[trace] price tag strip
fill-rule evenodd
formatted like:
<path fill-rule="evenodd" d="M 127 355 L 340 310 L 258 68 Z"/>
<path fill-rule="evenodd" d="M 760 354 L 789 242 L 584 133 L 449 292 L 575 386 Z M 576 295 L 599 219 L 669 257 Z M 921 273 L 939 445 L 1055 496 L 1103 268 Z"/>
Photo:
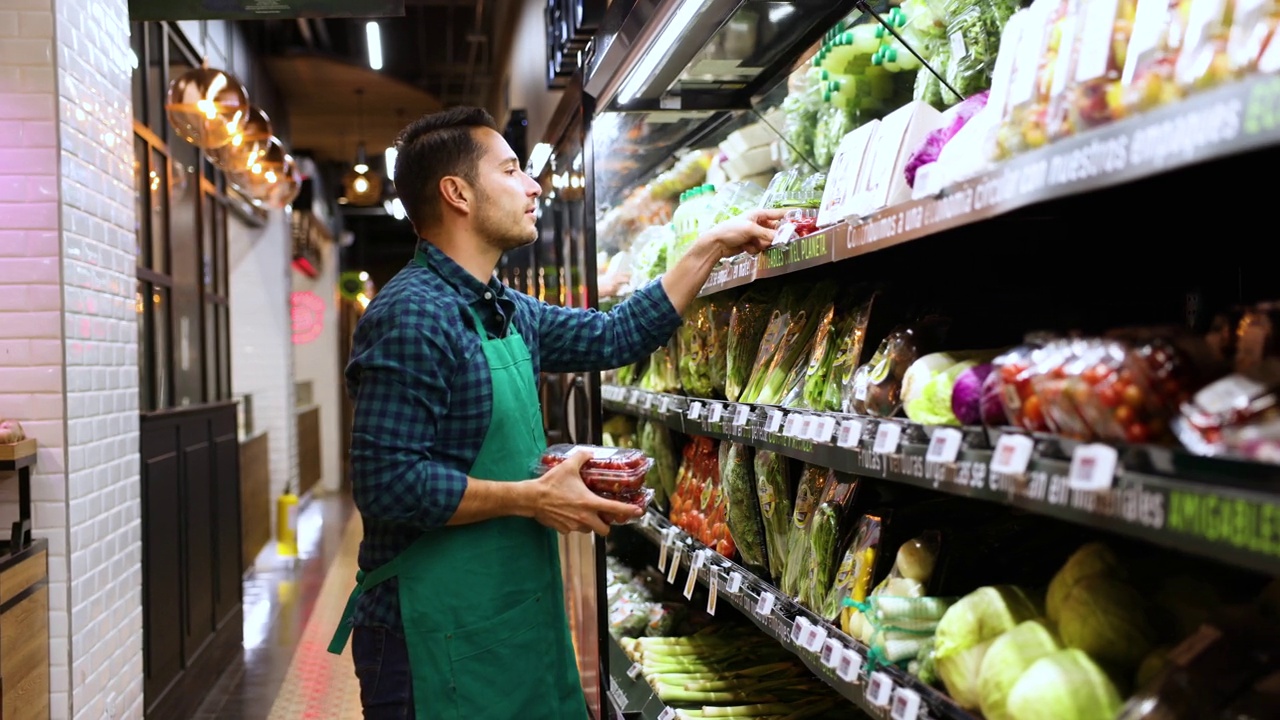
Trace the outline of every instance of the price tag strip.
<path fill-rule="evenodd" d="M 680 567 L 680 562 L 683 545 L 679 544 L 672 544 L 672 554 L 668 570 L 667 579 L 668 582 L 674 584 L 676 576 Z"/>
<path fill-rule="evenodd" d="M 776 433 L 782 425 L 782 411 L 775 409 L 769 409 L 767 412 L 766 432 L 772 433 Z"/>
<path fill-rule="evenodd" d="M 935 428 L 926 455 L 926 462 L 949 464 L 955 462 L 961 449 L 963 438 L 961 431 L 954 428 Z"/>
<path fill-rule="evenodd" d="M 718 568 L 711 567 L 709 571 L 708 595 L 707 612 L 714 617 L 716 610 L 718 595 L 719 576 L 720 572 Z"/>
<path fill-rule="evenodd" d="M 701 418 L 703 407 L 703 403 L 699 401 L 690 402 L 687 415 L 688 419 L 693 420 L 697 420 Z"/>
<path fill-rule="evenodd" d="M 735 411 L 733 421 L 733 425 L 740 427 L 746 425 L 751 409 L 749 405 L 738 405 Z"/>
<path fill-rule="evenodd" d="M 717 402 L 718 403 L 712 403 L 709 408 L 707 421 L 711 423 L 717 423 L 721 421 L 724 408 L 722 404 Z"/>
<path fill-rule="evenodd" d="M 691 558 L 690 568 L 683 593 L 686 599 L 691 599 L 697 580 L 699 571 L 705 561 L 707 550 L 699 550 L 694 552 Z"/>
<path fill-rule="evenodd" d="M 809 415 L 803 415 L 798 422 L 794 437 L 801 439 L 810 439 L 813 432 L 814 417 Z"/>
<path fill-rule="evenodd" d="M 811 652 L 817 653 L 821 652 L 828 635 L 827 630 L 820 625 L 815 624 L 811 624 L 801 640 L 801 646 L 805 649 Z"/>
<path fill-rule="evenodd" d="M 762 592 L 757 603 L 755 610 L 756 614 L 765 618 L 770 615 L 774 606 L 775 598 L 773 594 L 769 592 Z"/>
<path fill-rule="evenodd" d="M 813 430 L 811 435 L 811 439 L 816 442 L 825 443 L 830 443 L 836 430 L 836 418 L 829 416 L 822 416 L 817 418 L 813 424 Z"/>
<path fill-rule="evenodd" d="M 1118 454 L 1116 449 L 1107 445 L 1094 443 L 1077 446 L 1073 452 L 1068 477 L 1068 485 L 1072 490 L 1091 491 L 1108 490 L 1113 486 L 1118 460 Z"/>
<path fill-rule="evenodd" d="M 801 421 L 801 416 L 793 413 L 787 416 L 783 427 L 782 434 L 786 437 L 796 437 L 797 432 Z"/>
<path fill-rule="evenodd" d="M 921 706 L 921 697 L 916 691 L 905 687 L 898 687 L 893 694 L 890 716 L 891 720 L 917 720 Z"/>
<path fill-rule="evenodd" d="M 837 639 L 832 638 L 825 641 L 820 654 L 821 661 L 824 666 L 833 670 L 838 666 L 840 659 L 844 652 L 844 645 Z"/>
<path fill-rule="evenodd" d="M 990 468 L 992 472 L 1004 475 L 1021 475 L 1025 473 L 1030 461 L 1034 446 L 1034 440 L 1026 435 L 1012 434 L 1004 434 L 999 439 L 993 452 Z"/>
<path fill-rule="evenodd" d="M 856 683 L 862 667 L 863 659 L 861 654 L 857 651 L 851 648 L 845 647 L 838 661 L 836 668 L 837 676 L 842 680 L 849 683 Z"/>
<path fill-rule="evenodd" d="M 845 448 L 849 448 L 857 446 L 860 442 L 863 429 L 863 423 L 859 420 L 845 420 L 841 422 L 837 442 L 838 447 Z"/>
<path fill-rule="evenodd" d="M 897 451 L 901 435 L 901 426 L 896 423 L 890 422 L 881 422 L 878 427 L 873 448 L 873 451 L 878 454 L 891 454 Z"/>
<path fill-rule="evenodd" d="M 674 526 L 670 526 L 665 529 L 660 549 L 658 564 L 658 568 L 660 572 L 666 571 L 670 547 L 674 539 L 677 528 Z"/>
<path fill-rule="evenodd" d="M 636 662 L 627 670 L 627 675 L 630 679 L 635 680 L 642 672 L 643 667 L 640 662 Z"/>
<path fill-rule="evenodd" d="M 658 720 L 677 720 L 678 716 L 676 710 L 670 707 L 666 707 L 658 716 Z"/>
<path fill-rule="evenodd" d="M 664 415 L 669 411 L 672 398 L 664 395 L 661 402 L 660 407 L 660 413 Z"/>
<path fill-rule="evenodd" d="M 798 615 L 793 623 L 790 638 L 792 644 L 799 647 L 803 647 L 803 641 L 812 625 L 806 617 Z"/>
<path fill-rule="evenodd" d="M 736 594 L 741 590 L 743 577 L 742 574 L 736 571 L 730 571 L 726 585 L 726 589 L 728 592 Z"/>

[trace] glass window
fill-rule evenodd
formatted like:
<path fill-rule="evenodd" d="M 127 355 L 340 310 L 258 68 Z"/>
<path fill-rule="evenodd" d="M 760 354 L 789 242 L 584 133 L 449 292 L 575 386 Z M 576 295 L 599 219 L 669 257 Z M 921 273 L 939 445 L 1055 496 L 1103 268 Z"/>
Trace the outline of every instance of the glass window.
<path fill-rule="evenodd" d="M 137 264 L 140 267 L 150 267 L 150 248 L 148 216 L 148 200 L 152 195 L 144 189 L 148 187 L 148 174 L 150 149 L 145 140 L 139 136 L 135 136 L 135 186 L 137 190 L 134 194 L 136 203 L 135 226 Z"/>
<path fill-rule="evenodd" d="M 146 103 L 147 73 L 143 71 L 146 55 L 145 25 L 133 22 L 130 26 L 130 40 L 134 72 L 132 72 L 132 99 L 135 119 L 145 124 L 147 119 L 146 114 Z"/>
<path fill-rule="evenodd" d="M 173 407 L 172 378 L 170 370 L 173 359 L 171 337 L 171 328 L 172 312 L 168 288 L 151 286 L 150 327 L 153 344 L 151 351 L 151 360 L 154 370 L 154 408 Z"/>
<path fill-rule="evenodd" d="M 140 393 L 139 402 L 140 410 L 145 411 L 155 409 L 155 393 L 154 361 L 149 350 L 152 346 L 151 339 L 152 334 L 150 326 L 151 285 L 138 280 L 136 290 L 136 305 L 138 332 L 138 349 L 137 362 L 139 369 L 140 382 L 139 389 Z"/>
<path fill-rule="evenodd" d="M 229 338 L 229 306 L 221 305 L 218 309 L 219 345 L 220 351 L 217 361 L 219 368 L 220 385 L 221 393 L 219 399 L 226 400 L 232 398 L 231 365 L 230 361 L 231 353 Z"/>
<path fill-rule="evenodd" d="M 201 232 L 201 256 L 200 260 L 201 274 L 201 284 L 206 295 L 217 294 L 215 278 L 217 270 L 215 228 L 217 199 L 211 194 L 206 193 L 202 195 L 204 205 L 203 220 Z"/>
<path fill-rule="evenodd" d="M 204 308 L 203 319 L 204 339 L 203 357 L 210 359 L 205 364 L 205 386 L 204 401 L 213 402 L 218 400 L 220 396 L 218 364 L 216 359 L 221 357 L 221 349 L 219 345 L 219 334 L 217 324 L 219 306 L 214 303 L 205 303 Z"/>
<path fill-rule="evenodd" d="M 171 138 L 164 107 L 167 91 L 168 78 L 165 69 L 165 46 L 163 40 L 163 26 L 159 23 L 148 23 L 146 37 L 146 57 L 144 61 L 146 70 L 146 112 L 144 124 L 164 141 Z"/>
<path fill-rule="evenodd" d="M 215 220 L 214 230 L 215 242 L 215 254 L 217 286 L 217 293 L 225 300 L 229 300 L 228 234 L 228 212 L 226 206 L 221 202 L 214 202 Z"/>
<path fill-rule="evenodd" d="M 170 181 L 168 169 L 168 159 L 160 151 L 152 149 L 150 153 L 151 162 L 147 178 L 150 197 L 150 231 L 151 247 L 148 266 L 157 272 L 169 274 L 168 236 L 169 218 L 169 189 Z"/>

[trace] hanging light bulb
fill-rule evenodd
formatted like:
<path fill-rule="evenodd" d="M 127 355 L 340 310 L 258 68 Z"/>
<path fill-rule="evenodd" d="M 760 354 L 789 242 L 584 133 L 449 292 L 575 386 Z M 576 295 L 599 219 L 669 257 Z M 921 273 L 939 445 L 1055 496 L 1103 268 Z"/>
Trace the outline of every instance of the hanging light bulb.
<path fill-rule="evenodd" d="M 358 144 L 357 157 L 353 168 L 355 172 L 362 175 L 369 172 L 365 143 L 362 141 Z"/>
<path fill-rule="evenodd" d="M 254 157 L 265 150 L 270 139 L 274 137 L 273 128 L 267 115 L 259 108 L 251 106 L 239 130 L 227 144 L 210 152 L 211 159 L 224 171 L 233 172 L 248 170 Z"/>
<path fill-rule="evenodd" d="M 286 155 L 284 165 L 277 177 L 269 187 L 264 202 L 271 207 L 278 208 L 284 208 L 294 201 L 298 195 L 301 188 L 302 179 L 297 164 L 291 156 Z"/>
<path fill-rule="evenodd" d="M 246 167 L 228 172 L 228 178 L 235 185 L 248 192 L 251 196 L 259 198 L 264 197 L 266 192 L 265 186 L 269 186 L 283 174 L 285 162 L 288 156 L 283 145 L 278 138 L 273 137 L 268 140 L 246 160 Z"/>
<path fill-rule="evenodd" d="M 365 207 L 377 205 L 382 200 L 382 181 L 380 176 L 374 174 L 358 173 L 352 170 L 343 177 L 344 194 L 343 198 L 348 204 Z"/>
<path fill-rule="evenodd" d="M 225 71 L 210 68 L 206 65 L 186 72 L 170 83 L 165 107 L 171 126 L 186 141 L 205 150 L 211 150 L 225 146 L 241 131 L 250 109 L 247 93 L 240 81 Z"/>

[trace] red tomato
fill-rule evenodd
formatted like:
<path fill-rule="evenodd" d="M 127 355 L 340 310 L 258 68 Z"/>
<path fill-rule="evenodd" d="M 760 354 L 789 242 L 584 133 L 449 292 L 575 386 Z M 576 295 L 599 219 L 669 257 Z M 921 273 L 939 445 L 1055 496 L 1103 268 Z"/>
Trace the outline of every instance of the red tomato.
<path fill-rule="evenodd" d="M 1110 408 L 1115 408 L 1119 403 L 1119 396 L 1114 385 L 1106 384 L 1095 388 L 1095 394 L 1096 398 L 1103 407 Z"/>
<path fill-rule="evenodd" d="M 1114 417 L 1117 422 L 1124 426 L 1128 426 L 1135 419 L 1135 413 L 1132 407 L 1123 404 L 1122 406 L 1116 407 L 1114 411 Z"/>
<path fill-rule="evenodd" d="M 1122 398 L 1125 404 L 1136 409 L 1141 408 L 1144 400 L 1142 390 L 1135 385 L 1129 385 L 1122 391 Z"/>
<path fill-rule="evenodd" d="M 1033 395 L 1025 400 L 1023 407 L 1024 426 L 1028 429 L 1038 429 L 1043 426 L 1044 420 L 1041 404 L 1039 396 Z"/>
<path fill-rule="evenodd" d="M 1147 442 L 1150 436 L 1147 426 L 1141 423 L 1132 423 L 1126 427 L 1126 440 L 1131 443 L 1140 444 Z"/>

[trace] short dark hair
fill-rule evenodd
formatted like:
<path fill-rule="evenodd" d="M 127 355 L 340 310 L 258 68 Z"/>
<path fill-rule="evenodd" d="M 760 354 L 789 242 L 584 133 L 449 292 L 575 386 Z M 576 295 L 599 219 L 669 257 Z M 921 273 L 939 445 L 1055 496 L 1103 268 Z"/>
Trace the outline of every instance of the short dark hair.
<path fill-rule="evenodd" d="M 439 222 L 443 215 L 438 187 L 441 180 L 448 176 L 459 176 L 475 184 L 478 164 L 484 150 L 473 130 L 486 128 L 498 131 L 497 123 L 486 110 L 474 107 L 456 107 L 423 116 L 403 129 L 396 141 L 397 154 L 394 176 L 394 185 L 409 218 L 420 233 L 428 225 Z"/>

